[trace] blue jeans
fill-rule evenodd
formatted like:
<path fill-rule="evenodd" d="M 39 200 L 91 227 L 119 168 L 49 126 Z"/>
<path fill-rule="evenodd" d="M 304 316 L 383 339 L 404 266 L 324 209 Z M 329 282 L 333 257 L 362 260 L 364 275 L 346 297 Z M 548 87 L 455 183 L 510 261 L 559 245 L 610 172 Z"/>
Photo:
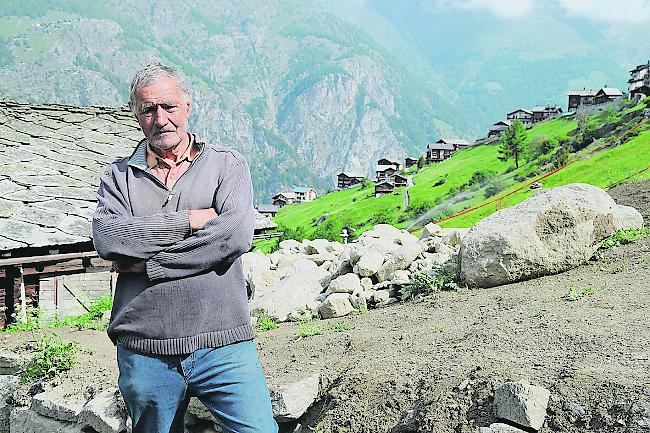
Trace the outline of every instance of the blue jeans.
<path fill-rule="evenodd" d="M 219 348 L 198 350 L 188 355 L 155 355 L 140 353 L 118 345 L 117 356 L 119 371 L 119 387 L 133 423 L 133 433 L 184 433 L 184 417 L 191 397 L 196 395 L 220 423 L 226 432 L 241 433 L 277 433 L 278 427 L 273 418 L 268 388 L 259 361 L 254 341 L 244 341 Z"/>

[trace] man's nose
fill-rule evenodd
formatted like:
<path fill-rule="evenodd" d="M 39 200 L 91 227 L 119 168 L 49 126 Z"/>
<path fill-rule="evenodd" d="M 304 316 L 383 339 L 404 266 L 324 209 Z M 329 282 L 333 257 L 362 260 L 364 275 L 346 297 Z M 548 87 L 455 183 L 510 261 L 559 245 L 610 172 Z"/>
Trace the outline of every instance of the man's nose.
<path fill-rule="evenodd" d="M 159 126 L 163 126 L 167 124 L 167 113 L 161 106 L 157 106 L 154 115 L 154 119 L 155 123 Z"/>

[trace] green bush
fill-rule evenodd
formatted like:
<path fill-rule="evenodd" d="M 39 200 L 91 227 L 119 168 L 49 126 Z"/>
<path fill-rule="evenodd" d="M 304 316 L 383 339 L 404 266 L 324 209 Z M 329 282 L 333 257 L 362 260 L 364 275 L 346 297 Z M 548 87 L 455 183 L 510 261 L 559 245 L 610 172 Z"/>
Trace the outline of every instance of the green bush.
<path fill-rule="evenodd" d="M 499 177 L 492 179 L 489 184 L 485 187 L 484 193 L 486 198 L 488 198 L 496 195 L 505 189 L 505 182 Z"/>
<path fill-rule="evenodd" d="M 78 343 L 72 342 L 66 342 L 56 335 L 45 335 L 38 341 L 34 356 L 24 371 L 21 376 L 21 381 L 24 383 L 33 379 L 40 379 L 49 380 L 55 377 L 59 373 L 69 370 L 76 364 L 78 349 Z"/>
<path fill-rule="evenodd" d="M 401 288 L 400 291 L 403 300 L 405 300 L 436 293 L 444 289 L 447 285 L 453 281 L 453 272 L 442 266 L 436 266 L 431 271 L 425 272 L 416 272 L 413 276 L 413 283 L 410 284 Z"/>
<path fill-rule="evenodd" d="M 617 232 L 605 240 L 600 248 L 607 249 L 622 244 L 628 244 L 636 241 L 650 236 L 650 229 L 642 228 L 633 228 L 616 231 Z"/>

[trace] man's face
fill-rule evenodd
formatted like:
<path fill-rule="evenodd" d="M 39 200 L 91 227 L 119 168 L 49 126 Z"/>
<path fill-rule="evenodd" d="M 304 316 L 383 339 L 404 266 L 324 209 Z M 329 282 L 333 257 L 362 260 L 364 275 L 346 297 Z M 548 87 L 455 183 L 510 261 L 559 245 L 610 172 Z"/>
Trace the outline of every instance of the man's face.
<path fill-rule="evenodd" d="M 179 144 L 187 139 L 188 121 L 191 111 L 191 100 L 189 96 L 184 97 L 174 80 L 169 77 L 163 77 L 142 88 L 136 95 L 136 117 L 144 134 L 152 146 L 163 151 L 171 150 Z"/>

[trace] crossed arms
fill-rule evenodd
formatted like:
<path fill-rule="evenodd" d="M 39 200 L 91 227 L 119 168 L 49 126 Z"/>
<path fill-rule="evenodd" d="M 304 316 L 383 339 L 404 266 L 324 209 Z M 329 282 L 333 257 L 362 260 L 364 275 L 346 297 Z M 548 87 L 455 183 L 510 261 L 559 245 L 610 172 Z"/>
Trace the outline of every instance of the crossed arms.
<path fill-rule="evenodd" d="M 251 180 L 247 164 L 242 160 L 236 160 L 230 167 L 229 172 L 219 186 L 215 196 L 217 202 L 221 204 L 219 214 L 212 208 L 162 213 L 139 217 L 133 216 L 126 194 L 126 179 L 114 164 L 102 175 L 98 196 L 98 205 L 93 218 L 93 242 L 100 257 L 117 263 L 116 270 L 123 272 L 146 272 L 149 279 L 153 281 L 188 277 L 211 271 L 221 267 L 227 268 L 233 261 L 250 248 L 254 224 Z"/>

